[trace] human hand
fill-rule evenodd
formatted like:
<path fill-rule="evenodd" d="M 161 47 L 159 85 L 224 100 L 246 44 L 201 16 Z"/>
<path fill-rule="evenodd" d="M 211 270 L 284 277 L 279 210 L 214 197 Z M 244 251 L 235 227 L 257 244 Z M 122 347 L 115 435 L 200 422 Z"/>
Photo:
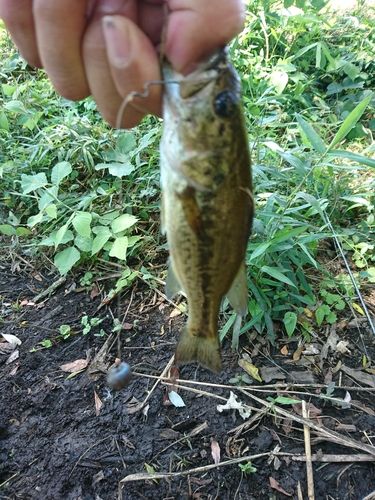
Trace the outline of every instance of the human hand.
<path fill-rule="evenodd" d="M 158 52 L 162 37 L 166 6 L 168 10 L 168 22 L 165 35 L 165 54 L 175 69 L 186 74 L 193 70 L 196 64 L 206 58 L 217 48 L 223 46 L 242 30 L 245 16 L 242 0 L 148 0 L 0 0 L 0 14 L 21 54 L 31 66 L 44 67 L 56 90 L 67 99 L 78 100 L 93 95 L 101 114 L 111 125 L 115 125 L 118 112 L 123 101 L 132 91 L 143 93 L 143 85 L 147 82 L 161 79 Z M 149 95 L 146 99 L 135 98 L 126 108 L 120 125 L 125 128 L 134 126 L 148 113 L 161 115 L 161 99 L 163 90 L 160 85 L 149 86 Z"/>

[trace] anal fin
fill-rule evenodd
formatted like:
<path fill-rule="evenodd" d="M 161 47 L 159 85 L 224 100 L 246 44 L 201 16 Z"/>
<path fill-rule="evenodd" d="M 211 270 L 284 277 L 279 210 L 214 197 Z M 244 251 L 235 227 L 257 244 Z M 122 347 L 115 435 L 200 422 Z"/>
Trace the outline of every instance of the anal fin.
<path fill-rule="evenodd" d="M 166 283 L 166 287 L 165 289 L 168 300 L 170 300 L 177 294 L 183 291 L 184 291 L 173 269 L 173 267 L 171 263 L 170 262 L 167 274 Z"/>
<path fill-rule="evenodd" d="M 236 312 L 241 316 L 245 316 L 247 312 L 248 308 L 248 299 L 247 278 L 246 271 L 245 262 L 243 262 L 240 267 L 230 289 L 226 295 L 231 305 Z"/>

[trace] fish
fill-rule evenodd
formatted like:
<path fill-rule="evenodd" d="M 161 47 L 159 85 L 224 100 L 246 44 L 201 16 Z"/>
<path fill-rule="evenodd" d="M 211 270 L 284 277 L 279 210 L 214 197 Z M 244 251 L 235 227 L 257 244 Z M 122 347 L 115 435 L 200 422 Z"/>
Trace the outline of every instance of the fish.
<path fill-rule="evenodd" d="M 242 91 L 240 79 L 229 58 L 228 50 L 224 47 L 206 63 L 187 76 L 181 75 L 172 68 L 168 61 L 163 61 L 162 68 L 164 82 L 163 103 L 163 129 L 160 147 L 160 162 L 162 197 L 161 220 L 162 230 L 166 234 L 169 251 L 169 267 L 166 282 L 166 295 L 170 300 L 181 291 L 186 292 L 188 307 L 188 318 L 175 352 L 175 361 L 180 364 L 195 362 L 219 374 L 223 368 L 218 330 L 218 318 L 222 300 L 225 295 L 237 314 L 242 317 L 247 313 L 248 301 L 245 256 L 247 244 L 250 235 L 254 209 L 250 155 L 242 101 Z"/>

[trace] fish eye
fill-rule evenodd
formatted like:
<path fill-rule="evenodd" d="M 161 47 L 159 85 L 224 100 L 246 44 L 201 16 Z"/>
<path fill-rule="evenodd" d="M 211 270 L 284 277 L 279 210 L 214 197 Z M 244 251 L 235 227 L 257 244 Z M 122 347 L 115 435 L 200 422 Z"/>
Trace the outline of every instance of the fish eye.
<path fill-rule="evenodd" d="M 215 97 L 213 107 L 214 105 L 214 110 L 217 115 L 222 118 L 229 118 L 233 116 L 236 110 L 237 101 L 237 97 L 231 90 L 225 90 L 218 93 Z"/>

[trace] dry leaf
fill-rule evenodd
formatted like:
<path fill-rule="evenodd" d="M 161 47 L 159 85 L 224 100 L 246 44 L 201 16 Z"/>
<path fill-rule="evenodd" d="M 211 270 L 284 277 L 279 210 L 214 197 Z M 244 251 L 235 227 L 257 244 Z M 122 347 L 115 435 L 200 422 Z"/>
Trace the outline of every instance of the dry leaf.
<path fill-rule="evenodd" d="M 287 355 L 289 354 L 289 350 L 287 345 L 284 345 L 280 351 L 282 355 Z"/>
<path fill-rule="evenodd" d="M 40 282 L 44 281 L 43 280 L 40 274 L 38 273 L 37 273 L 32 277 L 35 279 L 39 281 Z"/>
<path fill-rule="evenodd" d="M 0 354 L 8 354 L 15 350 L 17 346 L 17 344 L 5 342 L 0 342 Z"/>
<path fill-rule="evenodd" d="M 143 404 L 144 403 L 140 402 L 133 396 L 133 397 L 130 402 L 125 405 L 127 412 L 129 415 L 135 413 L 141 409 Z"/>
<path fill-rule="evenodd" d="M 206 485 L 210 484 L 213 480 L 212 478 L 208 479 L 201 479 L 193 477 L 191 477 L 189 478 L 191 483 L 196 484 L 200 486 Z"/>
<path fill-rule="evenodd" d="M 327 385 L 331 383 L 332 381 L 333 375 L 333 373 L 330 367 L 327 371 L 327 372 L 324 379 L 324 383 Z"/>
<path fill-rule="evenodd" d="M 8 343 L 12 344 L 21 345 L 22 341 L 17 337 L 15 335 L 9 334 L 2 334 L 2 336 Z"/>
<path fill-rule="evenodd" d="M 12 352 L 9 357 L 6 361 L 5 364 L 9 364 L 19 358 L 19 350 L 17 349 Z"/>
<path fill-rule="evenodd" d="M 98 473 L 93 476 L 92 486 L 93 485 L 94 485 L 101 481 L 103 478 L 104 480 L 104 474 L 102 470 L 101 469 Z"/>
<path fill-rule="evenodd" d="M 178 316 L 181 315 L 182 311 L 177 308 L 174 308 L 171 313 L 170 312 L 169 318 L 173 318 Z"/>
<path fill-rule="evenodd" d="M 9 373 L 10 376 L 12 376 L 16 374 L 20 365 L 19 364 L 18 362 L 12 369 Z"/>
<path fill-rule="evenodd" d="M 339 343 L 338 341 L 336 348 L 336 352 L 338 352 L 342 354 L 350 354 L 350 350 L 346 347 L 349 345 L 349 342 L 345 341 L 340 341 Z"/>
<path fill-rule="evenodd" d="M 365 314 L 363 310 L 357 303 L 353 302 L 351 302 L 351 305 L 353 308 L 355 310 L 360 314 L 363 316 L 365 316 Z"/>
<path fill-rule="evenodd" d="M 374 376 L 371 375 L 348 367 L 342 364 L 341 369 L 342 371 L 353 378 L 358 382 L 360 382 L 371 387 L 375 387 L 375 381 Z"/>
<path fill-rule="evenodd" d="M 320 353 L 320 351 L 315 344 L 306 344 L 304 347 L 306 348 L 303 350 L 303 354 L 307 356 L 316 355 Z"/>
<path fill-rule="evenodd" d="M 330 348 L 332 352 L 335 352 L 336 346 L 339 341 L 339 337 L 336 332 L 334 328 L 333 327 L 329 335 L 326 342 L 323 346 L 321 352 L 321 358 L 323 359 L 327 358 L 328 352 Z"/>
<path fill-rule="evenodd" d="M 244 369 L 251 377 L 260 382 L 262 382 L 262 380 L 259 374 L 259 371 L 257 367 L 248 361 L 244 359 L 240 359 L 238 363 L 240 367 Z"/>
<path fill-rule="evenodd" d="M 163 439 L 171 439 L 175 440 L 181 438 L 181 433 L 172 429 L 167 429 L 169 428 L 162 430 L 159 435 L 160 438 Z"/>
<path fill-rule="evenodd" d="M 96 416 L 99 416 L 100 412 L 100 410 L 103 404 L 96 392 L 94 389 L 95 406 Z"/>
<path fill-rule="evenodd" d="M 310 403 L 306 403 L 306 409 L 310 418 L 314 418 L 321 414 L 322 411 L 316 407 L 316 406 L 309 402 Z M 293 404 L 292 406 L 295 413 L 301 416 L 302 416 L 302 405 L 300 404 Z"/>
<path fill-rule="evenodd" d="M 211 450 L 212 456 L 216 465 L 220 463 L 220 447 L 217 441 L 216 440 L 212 440 L 211 443 Z"/>
<path fill-rule="evenodd" d="M 293 354 L 293 359 L 294 361 L 298 361 L 299 360 L 304 349 L 304 346 L 301 346 L 296 349 L 296 350 Z"/>
<path fill-rule="evenodd" d="M 217 405 L 217 409 L 220 413 L 224 410 L 231 409 L 238 409 L 239 412 L 242 418 L 245 419 L 249 418 L 251 414 L 251 410 L 247 408 L 246 407 L 243 403 L 237 401 L 237 398 L 235 394 L 231 391 L 230 392 L 230 396 L 225 405 Z"/>
<path fill-rule="evenodd" d="M 285 373 L 280 369 L 276 366 L 271 366 L 273 367 L 262 367 L 260 368 L 260 372 L 262 380 L 266 383 L 270 383 L 273 380 L 284 380 L 286 377 Z"/>
<path fill-rule="evenodd" d="M 277 481 L 271 476 L 269 479 L 271 488 L 272 488 L 287 496 L 291 497 L 292 495 L 284 490 L 280 485 L 278 481 Z"/>
<path fill-rule="evenodd" d="M 292 425 L 293 421 L 292 419 L 288 417 L 283 419 L 282 428 L 286 436 L 287 434 L 287 437 L 290 433 L 292 429 Z"/>
<path fill-rule="evenodd" d="M 93 299 L 97 296 L 98 296 L 100 292 L 98 286 L 95 284 L 92 289 L 90 293 L 90 298 Z"/>
<path fill-rule="evenodd" d="M 86 368 L 88 364 L 88 360 L 86 359 L 78 359 L 76 361 L 59 366 L 62 371 L 70 373 L 74 373 L 82 370 Z"/>

